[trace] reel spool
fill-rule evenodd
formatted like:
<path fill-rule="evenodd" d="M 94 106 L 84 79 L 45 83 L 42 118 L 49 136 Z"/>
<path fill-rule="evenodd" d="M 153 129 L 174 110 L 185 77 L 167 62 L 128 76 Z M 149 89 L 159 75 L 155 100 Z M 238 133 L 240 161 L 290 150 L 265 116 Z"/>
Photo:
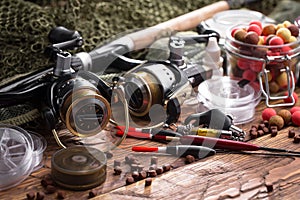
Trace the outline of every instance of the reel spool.
<path fill-rule="evenodd" d="M 53 180 L 59 185 L 65 188 L 73 190 L 86 190 L 98 186 L 104 182 L 106 178 L 106 170 L 107 160 L 105 154 L 101 151 L 95 148 L 83 146 L 75 146 L 62 149 L 54 153 L 51 160 L 51 172 Z"/>
<path fill-rule="evenodd" d="M 19 127 L 10 125 L 0 125 L 0 191 L 13 187 L 17 185 L 27 178 L 32 172 L 37 170 L 43 165 L 42 161 L 43 157 L 43 153 L 46 147 L 46 142 L 44 138 L 40 135 L 35 133 L 30 133 Z"/>
<path fill-rule="evenodd" d="M 56 104 L 52 107 L 57 108 L 55 112 L 59 114 L 61 120 L 65 123 L 68 130 L 73 134 L 77 136 L 83 137 L 87 137 L 98 133 L 103 130 L 109 121 L 110 117 L 110 106 L 109 102 L 105 99 L 94 85 L 87 80 L 80 77 L 73 77 L 69 79 L 62 78 L 62 80 L 56 84 L 52 92 L 54 97 L 52 100 Z"/>

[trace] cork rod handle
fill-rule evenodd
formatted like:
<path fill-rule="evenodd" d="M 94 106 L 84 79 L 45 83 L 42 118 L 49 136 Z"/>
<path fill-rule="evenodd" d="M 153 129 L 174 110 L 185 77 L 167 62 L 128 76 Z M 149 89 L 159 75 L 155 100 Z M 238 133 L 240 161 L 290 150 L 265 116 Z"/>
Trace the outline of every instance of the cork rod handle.
<path fill-rule="evenodd" d="M 130 37 L 134 43 L 134 50 L 141 49 L 146 47 L 153 43 L 156 39 L 160 38 L 167 30 L 172 32 L 177 31 L 183 31 L 190 30 L 196 27 L 201 22 L 210 18 L 215 14 L 222 11 L 229 10 L 230 7 L 227 1 L 220 1 L 203 7 L 193 11 L 177 17 L 161 23 L 146 29 L 129 34 L 128 37 Z"/>

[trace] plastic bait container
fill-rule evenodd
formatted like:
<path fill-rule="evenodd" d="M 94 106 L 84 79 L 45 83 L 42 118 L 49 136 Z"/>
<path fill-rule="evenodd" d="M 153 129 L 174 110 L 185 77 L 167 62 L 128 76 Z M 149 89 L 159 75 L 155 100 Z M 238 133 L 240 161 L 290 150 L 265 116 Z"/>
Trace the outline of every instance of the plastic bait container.
<path fill-rule="evenodd" d="M 226 39 L 226 33 L 227 29 L 235 25 L 248 23 L 253 20 L 257 20 L 265 23 L 269 22 L 272 23 L 276 22 L 273 19 L 269 18 L 261 13 L 256 11 L 239 9 L 237 10 L 229 10 L 220 12 L 216 14 L 211 18 L 205 21 L 205 25 L 206 25 L 211 29 L 215 30 L 220 34 L 222 38 Z"/>
<path fill-rule="evenodd" d="M 31 134 L 20 127 L 8 125 L 0 125 L 0 191 L 8 189 L 13 187 L 19 184 L 24 180 L 34 171 L 40 168 L 42 164 L 43 153 L 46 147 L 46 143 L 45 139 L 41 136 L 37 134 Z"/>
<path fill-rule="evenodd" d="M 256 90 L 261 90 L 266 100 L 266 104 L 268 107 L 287 106 L 294 106 L 295 100 L 292 95 L 299 77 L 299 67 L 300 41 L 297 37 L 297 41 L 281 45 L 272 46 L 268 45 L 256 45 L 244 43 L 236 40 L 231 36 L 231 29 L 246 27 L 246 25 L 238 25 L 227 30 L 225 45 L 225 49 L 227 58 L 227 72 L 231 79 L 238 80 L 248 79 Z M 285 99 L 290 98 L 294 101 L 287 103 L 275 103 L 271 104 L 271 101 L 276 100 Z"/>
<path fill-rule="evenodd" d="M 209 109 L 218 109 L 227 115 L 230 115 L 233 119 L 233 124 L 241 124 L 249 122 L 253 120 L 255 112 L 256 105 L 260 102 L 261 92 L 254 89 L 250 84 L 240 87 L 237 80 L 233 80 L 226 76 L 214 79 L 209 79 L 201 83 L 198 87 L 198 93 L 197 97 L 199 104 L 197 112 L 202 112 Z"/>
<path fill-rule="evenodd" d="M 45 151 L 47 146 L 47 142 L 45 138 L 39 134 L 38 134 L 34 132 L 29 132 L 32 138 L 33 142 L 33 171 L 36 171 L 42 167 L 43 167 L 44 163 L 43 161 L 44 155 L 44 151 Z"/>

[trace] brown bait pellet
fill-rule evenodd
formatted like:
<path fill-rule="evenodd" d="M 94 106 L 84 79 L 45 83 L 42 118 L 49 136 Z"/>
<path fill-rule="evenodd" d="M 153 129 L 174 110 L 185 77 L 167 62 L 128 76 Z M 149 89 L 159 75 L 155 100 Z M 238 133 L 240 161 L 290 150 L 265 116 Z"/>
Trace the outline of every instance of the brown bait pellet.
<path fill-rule="evenodd" d="M 120 166 L 116 166 L 114 169 L 114 175 L 120 175 L 122 172 L 122 168 Z"/>
<path fill-rule="evenodd" d="M 281 109 L 283 110 L 278 111 L 278 113 L 276 113 L 284 119 L 284 124 L 287 125 L 291 122 L 291 116 L 292 116 L 290 111 L 286 109 Z"/>
<path fill-rule="evenodd" d="M 248 131 L 250 132 L 257 131 L 259 129 L 253 128 L 252 128 Z"/>
<path fill-rule="evenodd" d="M 127 185 L 131 184 L 135 182 L 134 178 L 132 176 L 128 176 L 126 179 L 126 183 Z"/>
<path fill-rule="evenodd" d="M 295 135 L 294 138 L 293 142 L 298 144 L 299 142 L 300 144 L 300 136 L 299 135 Z"/>
<path fill-rule="evenodd" d="M 149 168 L 149 170 L 156 170 L 157 166 L 156 164 L 152 164 Z"/>
<path fill-rule="evenodd" d="M 93 190 L 89 191 L 88 198 L 92 198 L 97 196 L 98 195 L 98 191 L 95 189 L 91 189 Z"/>
<path fill-rule="evenodd" d="M 251 131 L 250 133 L 250 137 L 251 139 L 255 139 L 259 136 L 258 135 L 257 131 Z"/>
<path fill-rule="evenodd" d="M 152 182 L 152 178 L 146 178 L 145 181 L 145 186 L 151 186 Z"/>
<path fill-rule="evenodd" d="M 245 43 L 256 45 L 257 44 L 259 40 L 259 36 L 255 33 L 250 31 L 251 32 L 247 32 L 247 33 L 244 40 Z"/>
<path fill-rule="evenodd" d="M 45 188 L 49 185 L 54 185 L 54 181 L 51 179 L 42 179 L 41 181 L 41 185 Z"/>
<path fill-rule="evenodd" d="M 47 194 L 52 194 L 56 192 L 56 187 L 55 187 L 52 185 L 47 185 L 46 189 L 45 187 Z"/>
<path fill-rule="evenodd" d="M 150 165 L 157 165 L 158 163 L 158 157 L 154 156 L 151 157 Z"/>
<path fill-rule="evenodd" d="M 43 200 L 45 197 L 45 193 L 41 191 L 37 192 L 36 196 L 36 200 Z"/>
<path fill-rule="evenodd" d="M 273 190 L 273 185 L 271 184 L 267 184 L 265 185 L 267 189 L 267 192 L 272 192 Z"/>
<path fill-rule="evenodd" d="M 139 178 L 139 172 L 135 171 L 133 171 L 131 175 L 134 179 L 136 182 Z"/>
<path fill-rule="evenodd" d="M 289 130 L 288 134 L 288 138 L 294 138 L 295 134 L 295 131 L 293 130 Z"/>
<path fill-rule="evenodd" d="M 273 132 L 273 136 L 276 136 L 278 132 L 278 127 L 276 126 L 270 126 L 269 131 L 272 135 Z"/>
<path fill-rule="evenodd" d="M 35 192 L 31 191 L 27 193 L 26 196 L 27 200 L 34 200 L 35 198 Z"/>
<path fill-rule="evenodd" d="M 121 166 L 121 161 L 119 160 L 114 160 L 114 167 Z"/>
<path fill-rule="evenodd" d="M 57 194 L 57 199 L 65 199 L 65 193 L 62 191 L 58 191 Z"/>
<path fill-rule="evenodd" d="M 170 171 L 171 169 L 171 165 L 169 164 L 164 164 L 163 166 L 164 172 Z"/>
<path fill-rule="evenodd" d="M 156 170 L 148 170 L 147 174 L 149 174 L 146 176 L 151 177 L 156 177 L 157 175 Z"/>
<path fill-rule="evenodd" d="M 257 133 L 258 137 L 260 137 L 264 135 L 265 134 L 263 130 L 258 130 Z"/>
<path fill-rule="evenodd" d="M 266 124 L 262 123 L 258 125 L 258 130 L 264 130 L 262 129 L 266 126 L 264 125 Z"/>
<path fill-rule="evenodd" d="M 243 29 L 238 29 L 240 30 L 235 31 L 234 36 L 235 39 L 239 41 L 244 42 L 246 34 L 247 34 L 247 31 Z"/>
<path fill-rule="evenodd" d="M 273 129 L 271 129 L 271 137 L 273 137 L 277 136 L 278 132 L 277 128 Z"/>
<path fill-rule="evenodd" d="M 299 33 L 299 30 L 297 26 L 293 24 L 288 25 L 287 27 L 290 31 L 292 36 L 298 37 Z"/>
<path fill-rule="evenodd" d="M 259 130 L 257 129 L 250 129 L 249 134 L 252 134 L 254 132 L 255 133 Z"/>
<path fill-rule="evenodd" d="M 195 161 L 195 157 L 191 155 L 187 155 L 185 159 L 185 163 L 189 164 L 194 162 Z"/>
<path fill-rule="evenodd" d="M 269 127 L 269 121 L 268 120 L 264 120 L 263 123 L 263 125 L 264 123 L 266 127 Z"/>
<path fill-rule="evenodd" d="M 249 130 L 258 130 L 258 126 L 253 124 L 252 126 L 251 124 L 251 129 Z"/>
<path fill-rule="evenodd" d="M 269 125 L 272 126 L 277 126 L 278 130 L 280 130 L 284 127 L 285 123 L 283 118 L 282 117 L 278 115 L 276 115 L 272 116 L 269 120 Z"/>
<path fill-rule="evenodd" d="M 159 175 L 163 173 L 164 172 L 163 167 L 157 167 L 156 170 L 157 175 Z"/>
<path fill-rule="evenodd" d="M 141 180 L 147 178 L 147 172 L 145 171 L 140 171 L 139 174 L 139 179 Z"/>
<path fill-rule="evenodd" d="M 269 132 L 269 128 L 268 127 L 264 127 L 262 130 L 263 130 L 264 134 L 268 134 Z"/>

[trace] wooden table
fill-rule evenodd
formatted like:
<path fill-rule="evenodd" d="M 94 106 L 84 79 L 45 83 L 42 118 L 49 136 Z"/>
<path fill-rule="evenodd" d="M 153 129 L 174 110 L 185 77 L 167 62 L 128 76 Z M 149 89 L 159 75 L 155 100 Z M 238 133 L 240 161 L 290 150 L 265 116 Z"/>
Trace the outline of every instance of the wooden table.
<path fill-rule="evenodd" d="M 185 164 L 185 158 L 177 158 L 170 156 L 145 153 L 133 153 L 130 148 L 135 145 L 145 145 L 149 146 L 166 145 L 152 141 L 129 138 L 127 138 L 119 147 L 112 151 L 113 157 L 108 159 L 107 166 L 107 174 L 106 181 L 101 185 L 93 189 L 98 195 L 93 199 L 129 199 L 131 200 L 140 199 L 205 199 L 209 200 L 216 199 L 300 199 L 299 189 L 300 177 L 300 159 L 295 157 L 284 157 L 222 153 L 196 161 L 190 164 Z M 43 167 L 37 171 L 32 173 L 28 178 L 19 185 L 8 190 L 0 192 L 0 199 L 26 199 L 26 194 L 31 191 L 36 192 L 45 192 L 45 189 L 41 186 L 41 181 L 44 176 L 51 173 L 51 157 L 59 148 L 50 133 L 43 133 L 48 142 L 48 146 L 44 155 L 45 158 Z M 151 157 L 155 156 L 158 157 L 158 167 L 167 164 L 172 164 L 171 170 L 153 178 L 151 186 L 145 187 L 145 180 L 141 180 L 126 186 L 126 177 L 131 174 L 130 169 L 125 162 L 125 156 L 132 154 L 143 164 L 145 169 L 149 169 Z M 273 137 L 266 135 L 250 141 L 258 145 L 279 148 L 283 148 L 300 151 L 300 144 L 293 143 L 293 139 L 288 137 L 288 130 L 293 129 L 300 133 L 300 128 L 291 125 L 279 131 L 277 136 Z M 256 108 L 255 118 L 252 122 L 238 126 L 248 133 L 252 124 L 261 124 L 261 112 L 266 107 L 263 100 Z M 57 190 L 65 192 L 65 199 L 88 199 L 90 190 L 82 191 L 72 191 L 57 187 Z M 120 160 L 123 171 L 121 175 L 114 175 L 113 167 L 114 160 Z M 66 130 L 62 129 L 59 132 L 61 138 L 64 142 L 71 141 L 69 134 Z M 54 194 L 46 194 L 45 199 L 55 199 L 57 195 L 56 191 Z M 186 117 L 182 115 L 181 120 Z"/>

